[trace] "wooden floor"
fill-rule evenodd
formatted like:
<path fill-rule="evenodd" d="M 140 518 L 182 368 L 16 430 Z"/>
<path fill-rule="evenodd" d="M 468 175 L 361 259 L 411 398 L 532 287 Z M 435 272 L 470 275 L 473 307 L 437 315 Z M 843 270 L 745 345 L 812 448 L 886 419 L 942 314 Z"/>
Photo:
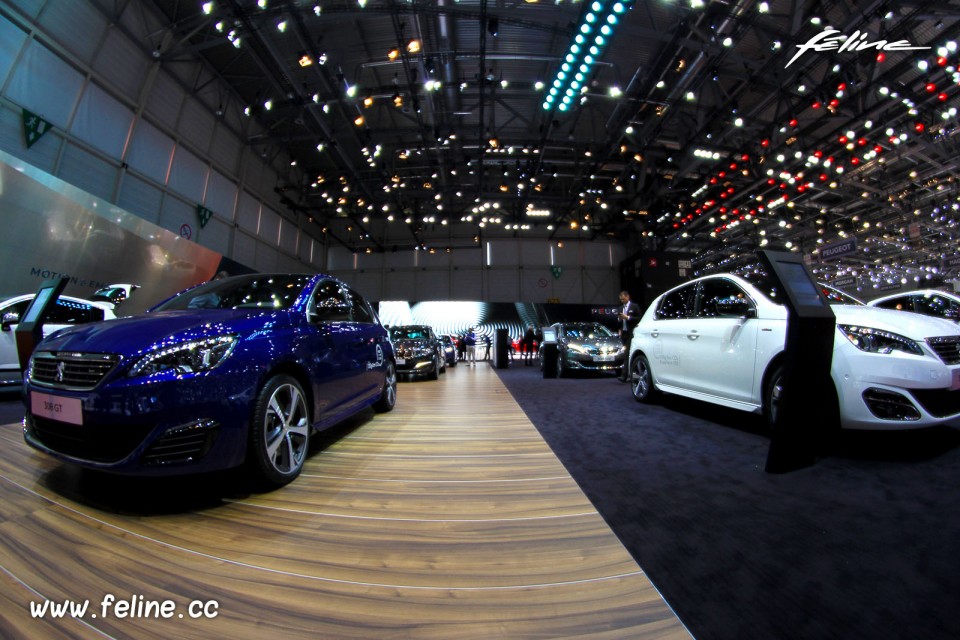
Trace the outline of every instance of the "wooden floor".
<path fill-rule="evenodd" d="M 118 480 L 56 464 L 24 445 L 19 424 L 0 426 L 0 636 L 7 638 L 347 638 L 632 638 L 687 638 L 691 637 L 544 442 L 486 362 L 476 367 L 456 366 L 436 381 L 400 382 L 398 406 L 392 413 L 365 416 L 320 443 L 297 482 L 269 494 L 235 494 L 197 482 Z M 46 602 L 90 602 L 84 616 L 33 616 L 30 609 Z M 136 616 L 119 617 L 121 610 L 101 605 L 107 596 L 134 602 Z M 172 617 L 164 618 L 146 602 L 172 600 Z M 213 617 L 190 617 L 193 601 L 208 602 Z"/>

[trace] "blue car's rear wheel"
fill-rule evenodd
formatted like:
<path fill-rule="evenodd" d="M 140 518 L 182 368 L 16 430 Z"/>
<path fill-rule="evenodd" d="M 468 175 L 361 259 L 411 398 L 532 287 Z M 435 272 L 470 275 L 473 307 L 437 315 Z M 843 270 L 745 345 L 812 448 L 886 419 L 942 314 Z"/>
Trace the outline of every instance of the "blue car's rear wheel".
<path fill-rule="evenodd" d="M 259 392 L 250 429 L 249 462 L 258 480 L 269 487 L 279 487 L 291 481 L 299 475 L 304 463 L 309 444 L 310 420 L 306 397 L 299 382 L 289 375 L 279 375 L 270 379 Z"/>

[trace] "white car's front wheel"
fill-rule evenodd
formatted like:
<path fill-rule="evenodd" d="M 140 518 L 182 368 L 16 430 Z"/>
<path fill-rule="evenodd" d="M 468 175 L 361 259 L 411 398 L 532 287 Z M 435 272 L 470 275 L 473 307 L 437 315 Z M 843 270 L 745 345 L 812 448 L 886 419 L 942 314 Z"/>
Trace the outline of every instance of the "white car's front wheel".
<path fill-rule="evenodd" d="M 630 368 L 630 380 L 632 393 L 634 398 L 637 402 L 646 403 L 652 402 L 658 394 L 653 382 L 652 374 L 648 360 L 643 354 L 637 354 L 632 360 Z"/>

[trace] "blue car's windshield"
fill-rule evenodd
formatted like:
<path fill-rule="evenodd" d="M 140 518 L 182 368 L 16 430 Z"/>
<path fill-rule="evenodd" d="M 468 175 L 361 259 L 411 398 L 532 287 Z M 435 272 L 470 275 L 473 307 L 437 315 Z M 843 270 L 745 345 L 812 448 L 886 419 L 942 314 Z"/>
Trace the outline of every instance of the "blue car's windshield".
<path fill-rule="evenodd" d="M 313 277 L 308 275 L 275 275 L 253 274 L 211 281 L 182 293 L 155 307 L 153 311 L 197 309 L 261 309 L 269 311 L 290 308 Z"/>

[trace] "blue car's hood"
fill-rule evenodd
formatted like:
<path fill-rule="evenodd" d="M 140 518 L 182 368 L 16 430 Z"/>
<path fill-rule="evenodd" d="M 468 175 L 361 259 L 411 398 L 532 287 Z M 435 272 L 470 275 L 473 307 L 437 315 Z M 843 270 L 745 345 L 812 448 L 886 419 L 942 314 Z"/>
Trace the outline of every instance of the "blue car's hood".
<path fill-rule="evenodd" d="M 288 311 L 267 313 L 245 310 L 185 310 L 156 312 L 108 321 L 79 325 L 56 332 L 42 341 L 35 350 L 87 352 L 85 353 L 113 353 L 125 355 L 138 354 L 163 341 L 173 343 L 233 332 L 246 333 L 269 322 L 273 328 L 289 322 Z"/>

